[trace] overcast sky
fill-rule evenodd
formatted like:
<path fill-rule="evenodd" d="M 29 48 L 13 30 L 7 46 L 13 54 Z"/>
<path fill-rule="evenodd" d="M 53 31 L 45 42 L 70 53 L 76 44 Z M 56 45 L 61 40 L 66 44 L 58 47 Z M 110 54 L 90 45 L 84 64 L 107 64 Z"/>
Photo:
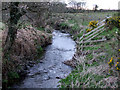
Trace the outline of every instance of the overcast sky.
<path fill-rule="evenodd" d="M 99 7 L 99 9 L 118 9 L 118 3 L 120 0 L 74 0 L 78 2 L 81 1 L 86 1 L 87 3 L 86 2 L 86 7 L 90 9 L 93 9 L 93 7 L 96 3 Z M 67 3 L 71 1 L 72 0 L 61 0 Z"/>

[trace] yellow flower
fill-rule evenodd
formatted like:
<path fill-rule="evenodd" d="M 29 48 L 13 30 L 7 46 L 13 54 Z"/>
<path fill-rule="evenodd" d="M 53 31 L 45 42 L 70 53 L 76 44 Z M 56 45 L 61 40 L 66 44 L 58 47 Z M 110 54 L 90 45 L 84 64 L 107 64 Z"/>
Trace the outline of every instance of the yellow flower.
<path fill-rule="evenodd" d="M 120 57 L 117 58 L 120 59 Z"/>
<path fill-rule="evenodd" d="M 112 62 L 113 58 L 114 57 L 111 57 L 110 62 Z"/>
<path fill-rule="evenodd" d="M 119 50 L 120 52 L 120 49 Z"/>
<path fill-rule="evenodd" d="M 90 32 L 91 30 L 92 29 L 87 29 L 87 32 Z"/>
<path fill-rule="evenodd" d="M 117 70 L 120 70 L 118 67 L 117 66 Z"/>
<path fill-rule="evenodd" d="M 118 66 L 117 69 L 118 70 L 119 70 Z"/>
<path fill-rule="evenodd" d="M 116 67 L 119 63 L 118 61 L 117 64 L 115 65 Z"/>

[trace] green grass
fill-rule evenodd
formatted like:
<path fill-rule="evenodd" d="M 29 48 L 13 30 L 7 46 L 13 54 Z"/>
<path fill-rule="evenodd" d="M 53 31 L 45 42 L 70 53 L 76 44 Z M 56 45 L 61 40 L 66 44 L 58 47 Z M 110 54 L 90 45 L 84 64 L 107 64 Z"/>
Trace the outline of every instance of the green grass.
<path fill-rule="evenodd" d="M 97 47 L 85 47 L 84 50 L 97 50 L 101 47 L 99 46 L 95 46 Z"/>
<path fill-rule="evenodd" d="M 43 53 L 43 48 L 41 46 L 37 46 L 37 52 L 39 55 L 42 51 Z"/>
<path fill-rule="evenodd" d="M 67 87 L 71 88 L 72 87 L 71 84 L 73 81 L 73 87 L 76 88 L 82 88 L 83 86 L 84 85 L 88 83 L 87 80 L 88 78 L 92 79 L 89 81 L 89 83 L 87 87 L 92 88 L 96 88 L 100 86 L 95 86 L 97 85 L 93 82 L 99 83 L 98 82 L 104 78 L 104 76 L 96 75 L 97 74 L 88 73 L 81 77 L 79 73 L 77 72 L 75 72 L 71 74 L 64 79 L 63 79 L 58 82 L 61 82 L 61 84 L 60 88 L 69 88 Z M 79 82 L 80 86 L 77 86 L 76 84 L 76 80 L 78 84 Z"/>
<path fill-rule="evenodd" d="M 109 39 L 113 39 L 111 38 L 115 37 L 117 31 L 118 33 L 118 29 L 115 27 L 114 26 L 112 30 L 109 29 L 104 31 L 96 37 L 91 40 L 98 40 L 100 35 L 102 38 L 103 36 L 108 38 Z"/>
<path fill-rule="evenodd" d="M 18 27 L 18 29 L 26 28 L 28 26 L 32 26 L 29 22 L 25 22 L 19 21 L 17 25 Z"/>
<path fill-rule="evenodd" d="M 87 26 L 88 26 L 89 22 L 90 21 L 84 21 L 83 20 L 82 25 Z"/>
<path fill-rule="evenodd" d="M 68 20 L 69 23 L 74 24 L 76 22 L 73 20 Z"/>
<path fill-rule="evenodd" d="M 38 27 L 37 30 L 42 31 L 46 30 L 42 27 Z"/>
<path fill-rule="evenodd" d="M 59 25 L 62 27 L 68 26 L 68 24 L 64 22 L 63 22 Z"/>
<path fill-rule="evenodd" d="M 65 79 L 62 79 L 58 82 L 62 84 L 61 87 L 59 85 L 58 87 L 62 88 L 71 87 L 71 82 L 73 81 L 74 84 L 76 80 L 80 75 L 79 72 L 81 72 L 83 69 L 82 65 L 77 66 L 79 67 L 79 71 L 78 68 L 74 69 Z"/>
<path fill-rule="evenodd" d="M 18 73 L 16 72 L 12 72 L 12 71 L 8 73 L 8 77 L 11 79 L 16 79 L 14 78 L 18 79 L 19 77 Z"/>
<path fill-rule="evenodd" d="M 87 56 L 86 54 L 86 59 L 89 60 L 93 59 L 93 55 L 92 54 L 88 54 Z"/>
<path fill-rule="evenodd" d="M 72 30 L 79 30 L 79 28 L 78 24 L 74 24 L 74 26 L 72 26 Z"/>
<path fill-rule="evenodd" d="M 4 79 L 1 81 L 4 83 L 8 83 L 8 80 Z"/>

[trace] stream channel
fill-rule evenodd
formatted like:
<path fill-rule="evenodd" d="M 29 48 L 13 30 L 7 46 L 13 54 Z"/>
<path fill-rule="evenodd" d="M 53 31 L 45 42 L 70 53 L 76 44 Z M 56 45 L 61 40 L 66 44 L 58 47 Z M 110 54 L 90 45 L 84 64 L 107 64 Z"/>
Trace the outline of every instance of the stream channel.
<path fill-rule="evenodd" d="M 72 70 L 74 68 L 71 68 L 71 67 L 64 64 L 63 62 L 68 60 L 72 59 L 72 58 L 74 55 L 76 50 L 76 46 L 75 42 L 71 39 L 70 35 L 65 33 L 61 33 L 60 31 L 54 30 L 53 35 L 52 44 L 46 47 L 45 49 L 46 51 L 43 58 L 42 58 L 41 62 L 29 69 L 29 72 L 23 81 L 18 84 L 13 86 L 15 88 L 57 88 L 57 85 L 59 85 L 58 81 L 61 79 L 65 78 Z"/>

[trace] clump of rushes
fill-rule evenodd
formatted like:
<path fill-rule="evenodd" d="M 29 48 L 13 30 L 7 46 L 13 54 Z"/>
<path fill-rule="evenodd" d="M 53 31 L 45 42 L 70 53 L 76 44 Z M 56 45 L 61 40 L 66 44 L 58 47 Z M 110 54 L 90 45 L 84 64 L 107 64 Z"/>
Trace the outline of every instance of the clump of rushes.
<path fill-rule="evenodd" d="M 85 31 L 89 32 L 95 28 L 97 28 L 97 25 L 98 21 L 90 21 L 88 26 L 92 29 L 89 29 L 89 28 Z"/>

